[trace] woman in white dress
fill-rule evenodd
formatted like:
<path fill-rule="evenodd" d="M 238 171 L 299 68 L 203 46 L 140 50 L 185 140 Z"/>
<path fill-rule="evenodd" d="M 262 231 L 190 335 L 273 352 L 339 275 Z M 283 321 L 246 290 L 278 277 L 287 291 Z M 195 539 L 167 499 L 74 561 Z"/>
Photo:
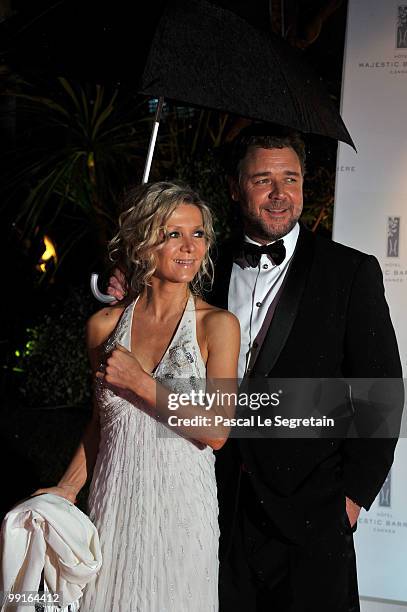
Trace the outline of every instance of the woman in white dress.
<path fill-rule="evenodd" d="M 193 399 L 174 410 L 174 394 L 196 392 L 195 397 L 212 383 L 212 388 L 229 393 L 235 391 L 240 334 L 238 321 L 232 314 L 209 305 L 199 297 L 198 288 L 210 271 L 209 249 L 213 238 L 210 211 L 189 187 L 164 182 L 148 184 L 131 190 L 125 199 L 126 211 L 120 216 L 118 233 L 110 245 L 112 258 L 124 272 L 129 290 L 126 303 L 102 309 L 89 319 L 87 330 L 89 352 L 96 379 L 94 415 L 66 472 L 56 487 L 38 491 L 58 493 L 73 501 L 93 470 L 89 499 L 89 515 L 99 531 L 104 564 L 96 580 L 86 588 L 80 607 L 81 612 L 215 612 L 218 608 L 218 513 L 213 449 L 219 449 L 227 439 L 228 427 L 214 424 L 216 415 L 233 416 L 234 406 L 219 402 L 204 408 Z M 206 423 L 191 427 L 185 419 L 206 416 Z"/>

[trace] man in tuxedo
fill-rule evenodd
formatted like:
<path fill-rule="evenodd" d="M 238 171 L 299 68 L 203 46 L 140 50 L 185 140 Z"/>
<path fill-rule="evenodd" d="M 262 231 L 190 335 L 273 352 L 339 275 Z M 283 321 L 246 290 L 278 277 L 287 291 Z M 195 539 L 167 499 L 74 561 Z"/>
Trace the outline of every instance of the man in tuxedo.
<path fill-rule="evenodd" d="M 304 144 L 297 135 L 281 130 L 277 133 L 255 126 L 242 131 L 234 146 L 230 184 L 231 199 L 239 206 L 244 230 L 244 239 L 221 250 L 216 268 L 212 302 L 230 310 L 239 318 L 242 338 L 238 377 L 256 380 L 264 377 L 309 379 L 330 378 L 401 378 L 401 367 L 396 340 L 384 294 L 381 270 L 374 257 L 314 235 L 298 222 L 303 208 Z M 353 534 L 361 507 L 369 509 L 384 481 L 393 460 L 396 439 L 238 439 L 230 439 L 217 456 L 221 538 L 220 611 L 225 612 L 353 612 L 359 609 Z M 389 380 L 389 392 L 395 399 L 393 407 L 400 417 L 403 402 L 401 388 L 395 393 Z"/>
<path fill-rule="evenodd" d="M 214 289 L 208 301 L 234 312 L 241 324 L 241 351 L 239 359 L 239 377 L 247 381 L 267 378 L 286 379 L 341 379 L 346 378 L 389 379 L 388 396 L 399 421 L 403 403 L 402 388 L 395 389 L 391 381 L 402 377 L 398 349 L 385 298 L 381 271 L 376 258 L 312 234 L 299 223 L 303 205 L 304 145 L 298 135 L 282 130 L 277 131 L 255 126 L 242 131 L 235 142 L 231 156 L 230 194 L 240 211 L 244 236 L 220 249 L 215 271 Z M 344 439 L 272 438 L 231 438 L 218 454 L 216 462 L 220 511 L 220 612 L 356 612 L 359 608 L 353 535 L 361 507 L 369 508 L 381 487 L 392 463 L 396 439 Z M 120 283 L 114 278 L 108 292 L 122 298 Z"/>

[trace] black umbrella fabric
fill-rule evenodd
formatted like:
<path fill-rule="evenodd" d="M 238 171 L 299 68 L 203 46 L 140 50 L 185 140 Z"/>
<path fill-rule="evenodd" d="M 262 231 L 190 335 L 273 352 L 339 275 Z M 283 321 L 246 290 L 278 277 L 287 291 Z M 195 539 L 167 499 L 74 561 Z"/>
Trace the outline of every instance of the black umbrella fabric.
<path fill-rule="evenodd" d="M 296 129 L 303 132 L 328 136 L 355 146 L 336 108 L 318 78 L 301 55 L 282 40 L 267 31 L 258 30 L 232 12 L 203 0 L 172 0 L 168 5 L 157 27 L 142 79 L 141 92 L 154 97 L 164 97 L 190 105 L 209 108 Z"/>

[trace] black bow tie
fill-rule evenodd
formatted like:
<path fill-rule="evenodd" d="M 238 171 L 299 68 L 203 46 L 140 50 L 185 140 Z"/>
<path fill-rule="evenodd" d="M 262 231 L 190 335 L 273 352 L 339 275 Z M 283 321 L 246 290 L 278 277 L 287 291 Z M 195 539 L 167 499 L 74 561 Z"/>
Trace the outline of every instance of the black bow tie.
<path fill-rule="evenodd" d="M 261 255 L 266 254 L 272 259 L 275 265 L 279 265 L 284 261 L 286 254 L 286 250 L 284 245 L 284 241 L 281 239 L 271 244 L 261 246 L 244 241 L 242 249 L 244 257 L 250 267 L 257 267 L 260 261 Z"/>

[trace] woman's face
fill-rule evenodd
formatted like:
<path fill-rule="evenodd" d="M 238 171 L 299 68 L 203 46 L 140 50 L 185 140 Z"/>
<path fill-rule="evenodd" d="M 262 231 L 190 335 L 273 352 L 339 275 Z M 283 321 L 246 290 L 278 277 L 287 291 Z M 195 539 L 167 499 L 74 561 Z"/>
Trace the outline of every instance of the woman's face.
<path fill-rule="evenodd" d="M 166 238 L 155 250 L 157 266 L 154 276 L 161 279 L 177 283 L 189 283 L 197 274 L 207 249 L 206 239 L 203 224 L 202 213 L 197 206 L 190 204 L 180 204 L 169 218 L 166 227 Z"/>

